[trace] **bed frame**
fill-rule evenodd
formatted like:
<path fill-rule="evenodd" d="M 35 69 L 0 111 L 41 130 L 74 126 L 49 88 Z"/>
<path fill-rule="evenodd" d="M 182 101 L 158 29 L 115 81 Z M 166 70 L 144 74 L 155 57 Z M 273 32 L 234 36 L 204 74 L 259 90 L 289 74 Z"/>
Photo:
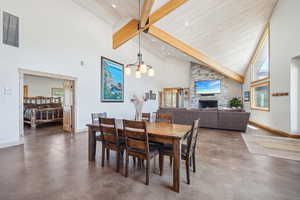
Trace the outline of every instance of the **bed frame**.
<path fill-rule="evenodd" d="M 63 108 L 61 102 L 61 98 L 59 97 L 24 97 L 24 123 L 29 124 L 30 124 L 32 128 L 36 128 L 37 125 L 46 123 L 55 122 L 63 122 Z"/>

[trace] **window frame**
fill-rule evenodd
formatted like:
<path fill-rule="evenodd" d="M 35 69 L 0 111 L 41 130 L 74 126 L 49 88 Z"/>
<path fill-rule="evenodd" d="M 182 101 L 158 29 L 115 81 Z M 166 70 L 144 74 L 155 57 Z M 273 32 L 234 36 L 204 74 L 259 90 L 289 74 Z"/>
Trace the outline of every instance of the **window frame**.
<path fill-rule="evenodd" d="M 251 87 L 251 110 L 269 111 L 270 111 L 270 96 L 271 98 L 270 91 L 270 81 L 267 81 L 263 82 L 249 86 Z M 263 87 L 261 86 L 268 86 L 268 97 L 269 95 L 268 102 L 268 108 L 257 107 L 255 104 L 256 100 L 255 102 L 256 97 L 255 93 L 255 89 L 259 87 Z"/>
<path fill-rule="evenodd" d="M 268 23 L 265 28 L 263 33 L 255 50 L 253 57 L 252 57 L 250 62 L 251 78 L 251 84 L 257 83 L 258 82 L 265 81 L 270 79 L 270 32 L 269 23 Z M 268 55 L 268 76 L 261 79 L 254 80 L 254 69 L 253 67 L 257 60 L 258 55 L 260 54 L 267 39 L 268 39 L 268 50 L 269 48 Z"/>

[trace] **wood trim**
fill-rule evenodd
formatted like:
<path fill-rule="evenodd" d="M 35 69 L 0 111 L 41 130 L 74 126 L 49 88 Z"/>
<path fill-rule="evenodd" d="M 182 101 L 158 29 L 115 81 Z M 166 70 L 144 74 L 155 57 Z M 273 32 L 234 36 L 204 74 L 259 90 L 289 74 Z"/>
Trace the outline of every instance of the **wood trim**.
<path fill-rule="evenodd" d="M 156 0 L 145 0 L 144 3 L 142 12 L 140 22 L 141 20 L 140 25 L 140 27 L 144 27 L 146 25 L 147 21 L 149 18 L 151 10 L 155 1 Z"/>
<path fill-rule="evenodd" d="M 269 28 L 269 21 L 265 26 L 263 31 L 258 42 L 256 47 L 250 60 L 246 69 L 244 73 L 245 76 L 249 68 L 251 71 L 251 79 L 252 81 L 252 70 L 250 68 L 250 67 L 253 63 L 254 59 L 256 59 L 257 53 L 262 47 L 263 43 L 263 41 L 264 41 L 266 37 L 266 33 L 268 32 Z"/>
<path fill-rule="evenodd" d="M 250 92 L 251 98 L 250 96 L 251 101 L 250 99 L 251 110 L 267 111 L 270 111 L 270 100 L 271 96 L 270 91 L 270 81 L 266 81 L 264 82 L 255 84 L 250 86 Z M 254 89 L 258 87 L 264 86 L 268 85 L 269 87 L 269 106 L 268 108 L 264 108 L 256 107 L 254 104 L 255 100 L 254 102 L 255 95 L 254 97 Z"/>
<path fill-rule="evenodd" d="M 155 23 L 180 6 L 188 1 L 189 0 L 171 0 L 165 4 L 157 10 L 152 14 L 150 15 L 149 19 L 149 23 L 140 30 L 138 30 L 138 26 L 139 22 L 138 20 L 133 19 L 115 33 L 113 35 L 113 49 L 116 49 L 129 40 L 134 37 L 140 32 L 138 31 L 142 31 L 145 29 L 149 28 L 149 26 Z"/>
<path fill-rule="evenodd" d="M 285 137 L 294 138 L 300 139 L 300 134 L 298 135 L 289 134 L 289 133 L 279 130 L 271 128 L 267 126 L 253 121 L 249 121 L 248 124 L 252 125 L 265 130 L 275 134 L 280 135 Z"/>
<path fill-rule="evenodd" d="M 251 84 L 252 84 L 263 81 L 267 80 L 271 77 L 268 76 L 268 77 L 254 81 L 251 82 Z"/>
<path fill-rule="evenodd" d="M 251 110 L 255 110 L 266 111 L 270 111 L 270 108 L 263 108 L 251 106 Z"/>
<path fill-rule="evenodd" d="M 250 86 L 250 88 L 254 88 L 267 85 L 270 85 L 270 81 L 266 81 L 261 83 L 255 84 Z"/>
<path fill-rule="evenodd" d="M 154 26 L 151 26 L 148 33 L 166 43 L 172 46 L 186 54 L 196 59 L 205 64 L 210 68 L 215 71 L 216 71 L 233 80 L 237 82 L 242 83 L 244 82 L 244 77 L 241 75 L 229 69 L 214 61 L 210 58 L 201 52 L 197 50 L 177 39 L 169 34 L 158 28 Z"/>
<path fill-rule="evenodd" d="M 261 37 L 256 48 L 250 61 L 249 64 L 251 72 L 250 73 L 251 77 L 250 77 L 252 82 L 258 81 L 261 81 L 259 80 L 255 80 L 253 81 L 253 69 L 252 67 L 253 65 L 256 61 L 258 55 L 261 51 L 265 43 L 266 39 L 269 39 L 268 47 L 269 49 L 269 54 L 268 56 L 270 62 L 270 40 L 269 28 L 270 26 L 268 22 L 265 27 Z M 270 63 L 269 61 L 269 65 L 268 78 L 270 77 Z"/>

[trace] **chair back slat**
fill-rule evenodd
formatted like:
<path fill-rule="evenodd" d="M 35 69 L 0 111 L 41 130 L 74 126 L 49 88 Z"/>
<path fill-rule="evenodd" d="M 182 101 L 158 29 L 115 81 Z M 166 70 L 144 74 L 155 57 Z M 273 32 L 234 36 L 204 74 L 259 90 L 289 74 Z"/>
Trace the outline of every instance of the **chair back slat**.
<path fill-rule="evenodd" d="M 144 122 L 140 121 L 124 120 L 123 121 L 124 128 L 125 126 L 128 129 L 140 129 L 139 131 L 143 132 L 144 130 L 145 128 L 146 130 L 146 124 Z"/>
<path fill-rule="evenodd" d="M 157 113 L 156 116 L 156 122 L 162 122 L 173 123 L 173 118 L 170 114 L 162 113 Z"/>
<path fill-rule="evenodd" d="M 149 113 L 142 113 L 142 120 L 148 122 L 150 122 L 151 114 Z"/>
<path fill-rule="evenodd" d="M 197 140 L 199 129 L 199 122 L 200 120 L 198 119 L 196 120 L 194 120 L 191 132 L 189 136 L 188 137 L 187 145 L 188 149 L 188 152 L 187 152 L 190 156 L 193 153 L 196 147 Z"/>
<path fill-rule="evenodd" d="M 115 134 L 116 130 L 114 127 L 108 127 L 104 125 L 106 124 L 102 124 L 101 128 L 101 132 L 108 134 Z"/>
<path fill-rule="evenodd" d="M 123 132 L 125 136 L 125 140 L 126 146 L 127 151 L 133 151 L 138 150 L 143 152 L 147 155 L 149 155 L 149 142 L 147 130 L 145 121 L 137 121 L 123 120 Z"/>
<path fill-rule="evenodd" d="M 126 132 L 127 137 L 132 138 L 139 140 L 144 140 L 146 139 L 146 135 L 142 133 L 144 133 L 144 132 L 137 129 L 132 129 L 128 128 L 127 127 Z"/>
<path fill-rule="evenodd" d="M 104 141 L 108 143 L 117 144 L 117 136 L 115 135 L 103 134 Z"/>
<path fill-rule="evenodd" d="M 117 130 L 115 124 L 115 119 L 111 118 L 99 118 L 99 120 L 100 130 L 103 136 L 103 142 L 106 143 L 112 143 L 118 145 L 119 140 Z"/>
<path fill-rule="evenodd" d="M 99 118 L 107 118 L 107 113 L 105 112 L 101 113 L 92 113 L 91 115 L 92 119 L 92 123 L 94 124 L 98 124 L 99 122 Z"/>
<path fill-rule="evenodd" d="M 129 147 L 133 149 L 141 150 L 145 151 L 147 143 L 145 141 L 141 140 L 139 140 L 128 138 L 127 141 L 128 147 Z"/>

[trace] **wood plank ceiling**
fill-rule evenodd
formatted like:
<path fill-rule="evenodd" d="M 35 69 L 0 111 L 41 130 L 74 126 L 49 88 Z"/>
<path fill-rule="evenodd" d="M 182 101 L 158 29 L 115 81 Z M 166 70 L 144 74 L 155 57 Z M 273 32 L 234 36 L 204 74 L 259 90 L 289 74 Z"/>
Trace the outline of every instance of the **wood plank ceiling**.
<path fill-rule="evenodd" d="M 202 52 L 222 65 L 237 73 L 242 75 L 245 71 L 264 28 L 270 17 L 277 0 L 189 0 L 189 1 L 158 21 L 158 22 L 154 25 L 197 50 Z M 112 24 L 115 30 L 117 30 L 133 18 L 138 20 L 138 0 L 72 0 L 76 3 L 89 10 L 97 16 L 102 18 Z M 178 50 L 148 35 L 142 37 L 143 47 L 157 55 L 162 57 L 173 56 L 179 59 L 187 61 L 197 61 L 194 59 L 185 55 Z M 152 9 L 152 13 L 169 1 L 167 0 L 156 0 Z"/>

